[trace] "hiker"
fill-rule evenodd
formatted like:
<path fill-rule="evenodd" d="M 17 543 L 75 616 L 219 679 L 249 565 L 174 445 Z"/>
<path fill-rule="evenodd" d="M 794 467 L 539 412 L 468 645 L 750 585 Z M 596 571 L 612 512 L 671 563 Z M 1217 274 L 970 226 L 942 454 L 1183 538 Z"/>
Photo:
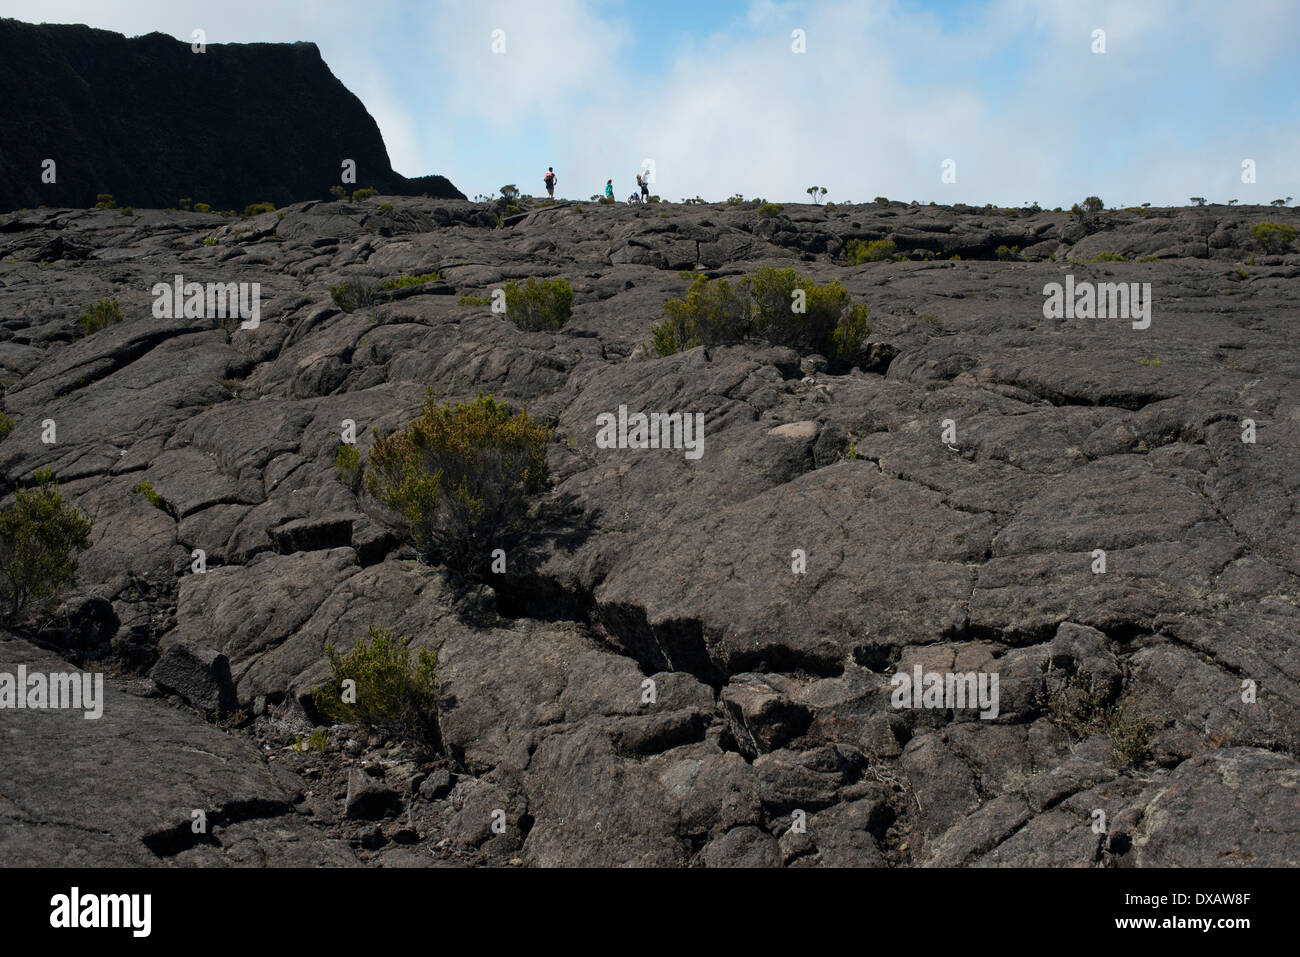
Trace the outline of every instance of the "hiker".
<path fill-rule="evenodd" d="M 627 205 L 639 205 L 641 201 L 637 193 L 635 192 L 630 194 L 627 201 Z"/>
<path fill-rule="evenodd" d="M 614 191 L 612 185 L 612 178 L 607 181 L 605 188 L 605 197 L 612 201 L 614 198 Z"/>
<path fill-rule="evenodd" d="M 637 180 L 638 186 L 640 187 L 641 195 L 644 201 L 648 203 L 649 201 L 648 180 L 648 172 L 643 175 L 638 173 Z"/>
<path fill-rule="evenodd" d="M 553 167 L 548 167 L 548 172 L 544 177 L 544 182 L 549 198 L 554 199 L 554 189 L 557 178 L 553 171 Z"/>

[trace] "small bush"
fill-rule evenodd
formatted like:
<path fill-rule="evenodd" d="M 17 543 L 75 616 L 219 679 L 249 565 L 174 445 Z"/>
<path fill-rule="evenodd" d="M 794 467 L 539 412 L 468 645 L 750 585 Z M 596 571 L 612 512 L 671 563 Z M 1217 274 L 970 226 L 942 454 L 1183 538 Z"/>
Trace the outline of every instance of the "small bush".
<path fill-rule="evenodd" d="M 330 291 L 331 297 L 336 305 L 345 312 L 351 312 L 373 305 L 377 299 L 377 290 L 373 285 L 355 280 L 349 280 L 337 286 L 331 287 Z"/>
<path fill-rule="evenodd" d="M 246 207 L 244 211 L 244 216 L 249 217 L 276 211 L 275 205 L 271 203 L 256 203 Z"/>
<path fill-rule="evenodd" d="M 1096 213 L 1104 210 L 1105 206 L 1104 202 L 1098 196 L 1090 196 L 1085 198 L 1082 204 L 1082 208 L 1085 212 L 1092 213 Z"/>
<path fill-rule="evenodd" d="M 513 203 L 520 199 L 520 190 L 513 184 L 501 186 L 500 191 L 501 195 L 509 203 Z"/>
<path fill-rule="evenodd" d="M 217 245 L 218 241 L 216 237 L 211 235 L 204 238 L 203 244 L 207 247 L 213 247 Z"/>
<path fill-rule="evenodd" d="M 436 701 L 437 663 L 436 654 L 427 648 L 421 651 L 415 665 L 410 662 L 409 637 L 393 637 L 387 629 L 377 629 L 373 625 L 368 628 L 368 639 L 362 638 L 348 654 L 340 654 L 332 643 L 325 648 L 332 671 L 330 680 L 312 694 L 312 703 L 316 711 L 333 722 L 360 726 L 431 742 L 438 741 Z"/>
<path fill-rule="evenodd" d="M 1019 247 L 1011 248 L 1004 244 L 996 248 L 996 256 L 999 261 L 1011 261 L 1017 258 L 1018 251 Z"/>
<path fill-rule="evenodd" d="M 1108 693 L 1084 670 L 1071 675 L 1063 675 L 1058 672 L 1048 673 L 1038 705 L 1044 708 L 1050 721 L 1077 742 L 1102 732 L 1109 737 L 1116 756 L 1126 765 L 1137 764 L 1152 758 L 1149 726 L 1136 720 L 1121 705 L 1109 703 Z"/>
<path fill-rule="evenodd" d="M 1256 242 L 1265 253 L 1283 253 L 1296 237 L 1296 230 L 1292 226 L 1276 222 L 1269 221 L 1256 224 L 1251 228 L 1251 233 Z"/>
<path fill-rule="evenodd" d="M 94 209 L 113 209 L 117 207 L 112 194 L 98 194 Z"/>
<path fill-rule="evenodd" d="M 379 195 L 378 189 L 369 188 L 362 188 L 354 191 L 351 196 L 352 201 L 362 201 Z"/>
<path fill-rule="evenodd" d="M 343 201 L 347 196 L 347 190 L 342 186 L 337 184 L 330 187 L 328 191 L 331 196 L 337 201 Z"/>
<path fill-rule="evenodd" d="M 394 210 L 393 204 L 389 203 L 385 203 L 380 205 L 380 212 L 385 214 L 390 213 Z"/>
<path fill-rule="evenodd" d="M 362 476 L 362 466 L 360 452 L 354 444 L 341 442 L 336 451 L 333 462 L 346 486 L 355 493 L 360 488 Z"/>
<path fill-rule="evenodd" d="M 8 436 L 14 429 L 16 425 L 14 419 L 5 412 L 0 411 L 0 439 Z"/>
<path fill-rule="evenodd" d="M 704 205 L 708 202 L 698 195 L 692 198 L 684 198 L 680 201 L 685 205 Z"/>
<path fill-rule="evenodd" d="M 532 499 L 550 484 L 545 451 L 551 431 L 523 411 L 513 414 L 506 405 L 483 395 L 474 403 L 439 406 L 430 391 L 420 417 L 408 424 L 405 430 L 377 439 L 367 462 L 367 488 L 382 504 L 402 518 L 396 530 L 428 560 L 440 559 L 453 569 L 471 575 L 486 564 L 490 549 L 523 529 Z"/>
<path fill-rule="evenodd" d="M 889 200 L 883 196 L 878 196 L 874 198 L 873 202 L 881 205 L 888 204 Z"/>
<path fill-rule="evenodd" d="M 742 204 L 744 200 L 743 194 L 737 193 L 727 198 L 726 201 L 727 205 L 736 206 Z"/>
<path fill-rule="evenodd" d="M 206 203 L 198 203 L 194 205 L 194 211 L 199 213 L 208 214 L 212 212 L 212 207 Z"/>
<path fill-rule="evenodd" d="M 846 246 L 846 254 L 850 265 L 858 265 L 868 262 L 878 262 L 891 260 L 896 252 L 896 246 L 893 241 L 884 239 L 867 242 L 856 239 L 850 239 Z"/>
<path fill-rule="evenodd" d="M 388 289 L 404 288 L 441 280 L 440 274 L 436 272 L 404 276 L 394 279 L 385 280 L 381 284 L 381 288 Z"/>
<path fill-rule="evenodd" d="M 1087 260 L 1088 263 L 1113 262 L 1127 262 L 1126 258 L 1121 254 L 1107 252 L 1103 252 L 1097 256 Z"/>
<path fill-rule="evenodd" d="M 770 218 L 783 212 L 784 208 L 784 204 L 766 203 L 759 208 L 759 216 L 762 218 Z"/>
<path fill-rule="evenodd" d="M 142 494 L 151 505 L 165 512 L 168 511 L 166 503 L 162 496 L 156 491 L 150 482 L 143 480 L 131 488 L 134 493 Z"/>
<path fill-rule="evenodd" d="M 124 317 L 117 300 L 102 299 L 91 305 L 79 318 L 78 322 L 83 334 L 87 335 L 97 332 L 110 325 L 123 321 Z"/>
<path fill-rule="evenodd" d="M 462 305 L 477 306 L 491 306 L 491 298 L 485 295 L 467 294 L 462 296 L 458 299 L 458 303 Z"/>
<path fill-rule="evenodd" d="M 185 211 L 191 211 L 192 199 L 187 197 L 178 199 L 178 209 Z"/>
<path fill-rule="evenodd" d="M 121 208 L 120 214 L 125 217 L 129 217 L 134 216 L 134 209 L 130 206 Z"/>
<path fill-rule="evenodd" d="M 504 290 L 507 316 L 521 329 L 526 331 L 559 330 L 572 316 L 573 289 L 568 282 L 558 277 L 539 281 L 534 277 L 529 277 L 526 284 L 522 286 L 513 281 L 506 284 Z"/>
<path fill-rule="evenodd" d="M 74 551 L 85 550 L 90 544 L 91 521 L 74 507 L 64 501 L 50 469 L 40 469 L 35 474 L 35 487 L 16 489 L 14 503 L 0 512 L 0 598 L 5 604 L 6 622 L 13 622 L 25 609 L 55 600 L 63 588 L 74 583 L 77 567 Z"/>
<path fill-rule="evenodd" d="M 767 266 L 733 285 L 725 279 L 712 280 L 698 274 L 683 299 L 673 299 L 664 304 L 665 320 L 651 328 L 652 346 L 659 355 L 670 355 L 691 347 L 740 343 L 749 338 L 758 338 L 802 352 L 825 355 L 838 365 L 850 365 L 859 360 L 869 328 L 867 307 L 852 304 L 848 291 L 836 281 L 824 287 L 790 269 L 779 270 Z M 803 311 L 795 311 L 801 299 Z"/>

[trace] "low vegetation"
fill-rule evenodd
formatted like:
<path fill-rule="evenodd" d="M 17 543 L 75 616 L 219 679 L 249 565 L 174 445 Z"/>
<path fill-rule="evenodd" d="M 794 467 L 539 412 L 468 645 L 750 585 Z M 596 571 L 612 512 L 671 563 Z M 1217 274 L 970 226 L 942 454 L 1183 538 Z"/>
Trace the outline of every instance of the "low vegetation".
<path fill-rule="evenodd" d="M 523 286 L 513 280 L 504 286 L 506 315 L 523 331 L 558 331 L 572 316 L 573 289 L 567 281 L 558 277 L 538 281 L 535 277 L 530 277 Z"/>
<path fill-rule="evenodd" d="M 333 462 L 339 473 L 342 480 L 354 493 L 359 490 L 362 478 L 362 464 L 360 452 L 354 444 L 341 442 L 336 451 Z"/>
<path fill-rule="evenodd" d="M 1296 240 L 1296 231 L 1293 226 L 1277 222 L 1269 221 L 1258 223 L 1251 228 L 1251 235 L 1264 253 L 1276 254 L 1283 253 Z"/>
<path fill-rule="evenodd" d="M 78 319 L 78 325 L 84 335 L 89 335 L 124 320 L 124 316 L 119 306 L 117 299 L 101 299 L 90 306 Z"/>
<path fill-rule="evenodd" d="M 395 531 L 415 547 L 425 561 L 440 561 L 464 575 L 475 576 L 488 566 L 491 550 L 525 529 L 534 499 L 550 485 L 545 451 L 551 437 L 550 429 L 524 411 L 512 412 L 507 405 L 484 395 L 471 404 L 439 405 L 430 390 L 421 415 L 401 431 L 377 439 L 366 463 L 367 490 L 397 517 Z"/>
<path fill-rule="evenodd" d="M 423 274 L 408 275 L 393 279 L 382 281 L 381 288 L 386 290 L 410 287 L 441 280 L 440 274 L 436 272 L 431 272 Z"/>
<path fill-rule="evenodd" d="M 847 367 L 859 360 L 869 331 L 867 306 L 853 304 L 847 290 L 836 281 L 822 287 L 791 269 L 780 270 L 767 267 L 733 284 L 725 279 L 709 280 L 705 275 L 696 276 L 684 299 L 671 299 L 664 305 L 666 319 L 652 328 L 652 346 L 659 355 L 668 355 L 700 345 L 708 346 L 739 343 L 749 339 L 762 339 L 774 345 L 788 346 L 804 354 L 822 354 L 835 366 Z"/>
<path fill-rule="evenodd" d="M 35 486 L 16 489 L 14 503 L 0 511 L 0 598 L 6 623 L 12 623 L 26 611 L 54 601 L 63 589 L 74 582 L 78 565 L 75 552 L 87 549 L 90 544 L 91 521 L 63 498 L 50 469 L 40 469 L 34 474 Z"/>
<path fill-rule="evenodd" d="M 378 299 L 377 288 L 372 284 L 356 280 L 348 280 L 343 283 L 330 288 L 331 297 L 337 307 L 346 312 L 352 312 L 372 306 Z"/>
<path fill-rule="evenodd" d="M 256 203 L 246 207 L 244 211 L 244 216 L 249 217 L 276 211 L 275 205 L 271 203 Z"/>
<path fill-rule="evenodd" d="M 342 655 L 332 643 L 325 649 L 332 673 L 328 682 L 312 694 L 312 705 L 319 714 L 336 723 L 353 725 L 433 743 L 438 741 L 436 698 L 437 666 L 436 654 L 427 648 L 422 650 L 412 663 L 408 637 L 395 637 L 388 631 L 371 625 L 366 638 L 360 639 L 352 650 Z"/>
<path fill-rule="evenodd" d="M 1126 766 L 1135 765 L 1151 759 L 1150 727 L 1135 718 L 1117 703 L 1111 703 L 1106 689 L 1085 670 L 1070 675 L 1054 672 L 1048 672 L 1045 690 L 1039 701 L 1050 721 L 1074 741 L 1080 741 L 1098 734 L 1105 734 L 1110 738 L 1115 755 Z"/>
<path fill-rule="evenodd" d="M 150 505 L 163 511 L 167 511 L 167 506 L 164 499 L 156 490 L 148 480 L 142 480 L 132 487 L 133 492 L 143 495 Z"/>
<path fill-rule="evenodd" d="M 896 244 L 891 240 L 882 239 L 867 242 L 857 239 L 850 239 L 846 245 L 846 256 L 850 265 L 859 265 L 869 262 L 879 262 L 892 260 L 896 254 Z"/>

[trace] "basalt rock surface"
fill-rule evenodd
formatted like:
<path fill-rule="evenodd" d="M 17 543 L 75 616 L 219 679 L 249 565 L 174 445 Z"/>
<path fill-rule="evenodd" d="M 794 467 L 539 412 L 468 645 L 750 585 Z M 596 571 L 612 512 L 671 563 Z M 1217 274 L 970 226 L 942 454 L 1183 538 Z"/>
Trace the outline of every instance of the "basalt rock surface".
<path fill-rule="evenodd" d="M 0 639 L 0 667 L 106 669 L 104 716 L 0 710 L 0 858 L 11 863 L 62 861 L 155 864 L 835 866 L 1024 865 L 1028 866 L 1300 865 L 1300 437 L 1300 255 L 1256 250 L 1249 227 L 1266 219 L 1298 224 L 1294 210 L 1249 207 L 1069 214 L 909 206 L 800 207 L 534 205 L 519 216 L 463 202 L 386 196 L 358 203 L 310 202 L 249 219 L 147 211 L 38 210 L 8 217 L 0 229 L 0 382 L 15 429 L 0 442 L 0 469 L 9 488 L 47 465 L 95 526 L 75 589 L 51 623 Z M 467 588 L 397 543 L 332 464 L 344 419 L 355 421 L 360 449 L 416 415 L 428 388 L 442 401 L 489 393 L 552 421 L 555 521 L 485 585 Z M 764 265 L 793 266 L 821 282 L 837 280 L 871 309 L 870 368 L 829 375 L 822 361 L 758 343 L 652 356 L 648 331 L 696 272 L 736 276 Z M 372 623 L 437 651 L 441 749 L 337 727 L 316 729 L 305 697 L 327 677 L 326 644 L 348 650 Z M 523 332 L 487 307 L 459 302 L 525 276 L 564 276 L 575 288 L 574 318 L 559 332 Z M 704 452 L 596 447 L 596 417 L 619 409 L 704 414 Z M 153 317 L 153 285 L 185 281 L 260 283 L 261 322 Z M 1045 284 L 1150 282 L 1150 327 L 1122 318 L 1045 318 Z M 961 708 L 895 708 L 892 678 L 921 672 L 998 674 L 997 716 Z M 443 277 L 350 313 L 334 305 L 330 286 L 436 271 Z M 80 337 L 75 319 L 99 298 L 117 298 L 126 321 Z M 848 266 L 847 242 L 888 238 L 903 259 Z M 1060 675 L 1090 675 L 1093 713 L 1050 683 Z M 216 825 L 200 839 L 189 825 L 196 809 Z M 143 480 L 160 496 L 157 507 L 132 489 Z"/>

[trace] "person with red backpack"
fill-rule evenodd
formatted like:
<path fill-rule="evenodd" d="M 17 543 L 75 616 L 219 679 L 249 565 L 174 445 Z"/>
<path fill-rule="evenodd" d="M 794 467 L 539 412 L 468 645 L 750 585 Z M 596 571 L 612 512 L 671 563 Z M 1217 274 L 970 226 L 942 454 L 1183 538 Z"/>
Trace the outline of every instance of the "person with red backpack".
<path fill-rule="evenodd" d="M 554 189 L 557 178 L 553 171 L 553 167 L 548 167 L 548 172 L 544 177 L 544 181 L 549 198 L 554 199 Z"/>

